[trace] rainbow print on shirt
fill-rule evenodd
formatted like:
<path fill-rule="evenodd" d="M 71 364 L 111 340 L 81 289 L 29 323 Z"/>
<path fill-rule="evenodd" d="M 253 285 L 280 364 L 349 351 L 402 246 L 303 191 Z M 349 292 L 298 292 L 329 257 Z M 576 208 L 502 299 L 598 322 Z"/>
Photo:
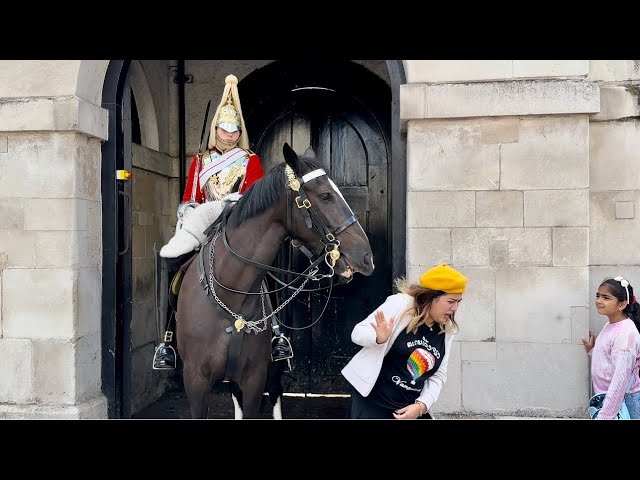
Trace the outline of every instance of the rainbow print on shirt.
<path fill-rule="evenodd" d="M 412 377 L 411 384 L 415 384 L 418 378 L 433 368 L 436 360 L 433 354 L 422 348 L 416 348 L 411 354 L 407 361 L 407 368 Z"/>

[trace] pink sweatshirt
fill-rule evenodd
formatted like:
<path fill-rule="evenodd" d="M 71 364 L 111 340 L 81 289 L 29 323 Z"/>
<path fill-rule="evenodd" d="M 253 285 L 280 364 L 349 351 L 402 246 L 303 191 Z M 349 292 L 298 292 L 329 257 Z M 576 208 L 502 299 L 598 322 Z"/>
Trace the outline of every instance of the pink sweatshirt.
<path fill-rule="evenodd" d="M 591 372 L 594 394 L 606 393 L 605 401 L 597 419 L 614 419 L 621 405 L 630 383 L 632 387 L 628 390 L 632 393 L 640 391 L 640 380 L 638 374 L 640 355 L 640 334 L 631 319 L 627 319 L 614 323 L 606 323 L 596 339 L 594 347 L 591 352 Z"/>

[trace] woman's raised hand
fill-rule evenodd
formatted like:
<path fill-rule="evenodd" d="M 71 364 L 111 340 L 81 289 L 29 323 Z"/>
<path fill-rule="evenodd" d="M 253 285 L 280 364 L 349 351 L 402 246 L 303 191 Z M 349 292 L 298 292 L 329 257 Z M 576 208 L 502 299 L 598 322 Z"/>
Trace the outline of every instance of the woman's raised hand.
<path fill-rule="evenodd" d="M 374 328 L 376 332 L 376 342 L 379 344 L 385 343 L 389 338 L 393 329 L 394 324 L 395 320 L 393 316 L 387 321 L 384 314 L 381 310 L 375 311 L 375 322 L 371 322 L 371 324 Z"/>

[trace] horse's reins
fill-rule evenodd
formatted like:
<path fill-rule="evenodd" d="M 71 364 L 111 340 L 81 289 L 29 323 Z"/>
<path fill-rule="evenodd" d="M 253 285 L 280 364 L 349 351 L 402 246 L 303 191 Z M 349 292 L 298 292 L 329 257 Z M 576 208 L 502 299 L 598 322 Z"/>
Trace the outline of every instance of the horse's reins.
<path fill-rule="evenodd" d="M 333 268 L 340 255 L 339 248 L 340 242 L 336 237 L 347 228 L 358 221 L 353 213 L 342 223 L 332 230 L 325 223 L 312 206 L 305 191 L 301 187 L 312 180 L 326 174 L 324 169 L 317 169 L 301 177 L 297 177 L 291 168 L 287 165 L 285 169 L 288 181 L 287 186 L 287 231 L 290 232 L 292 227 L 291 196 L 292 191 L 298 192 L 295 202 L 302 214 L 308 228 L 320 235 L 320 241 L 324 247 L 324 255 L 322 255 L 322 247 L 316 250 L 317 259 L 302 273 L 297 272 L 268 265 L 243 257 L 232 249 L 228 242 L 225 230 L 223 226 L 223 242 L 228 251 L 236 258 L 246 264 L 269 271 L 290 274 L 318 281 L 324 278 L 331 278 L 334 274 Z M 323 259 L 329 267 L 332 273 L 318 275 L 314 274 L 307 274 L 303 273 L 320 264 Z M 298 248 L 311 260 L 314 256 L 305 245 L 300 242 L 296 245 L 295 239 L 290 239 L 294 248 Z M 335 184 L 329 179 L 331 185 L 344 201 L 344 198 Z M 249 294 L 256 292 L 237 292 Z"/>
<path fill-rule="evenodd" d="M 285 171 L 287 178 L 287 231 L 290 232 L 292 227 L 291 194 L 292 190 L 299 193 L 295 201 L 302 214 L 308 228 L 316 232 L 320 237 L 320 241 L 325 248 L 316 249 L 317 259 L 301 273 L 268 265 L 243 257 L 232 249 L 228 242 L 226 234 L 226 216 L 222 225 L 211 242 L 210 249 L 210 267 L 209 282 L 205 285 L 201 274 L 201 282 L 207 293 L 211 292 L 216 302 L 236 320 L 236 330 L 240 324 L 244 327 L 244 320 L 242 316 L 231 311 L 215 294 L 214 282 L 226 290 L 241 294 L 262 296 L 262 304 L 263 318 L 258 323 L 265 322 L 265 329 L 267 319 L 274 315 L 287 305 L 300 291 L 314 291 L 329 288 L 329 294 L 323 310 L 316 320 L 306 327 L 293 327 L 285 325 L 278 319 L 278 323 L 295 330 L 301 330 L 313 326 L 323 315 L 329 301 L 333 284 L 333 279 L 329 286 L 310 290 L 302 290 L 309 279 L 318 281 L 324 278 L 332 278 L 334 274 L 334 266 L 340 255 L 339 248 L 340 242 L 336 237 L 347 228 L 358 221 L 353 212 L 346 220 L 332 230 L 325 223 L 312 206 L 305 191 L 300 187 L 314 179 L 326 174 L 324 169 L 317 169 L 301 177 L 297 177 L 291 168 L 286 164 Z M 215 277 L 213 273 L 213 254 L 215 242 L 221 232 L 224 246 L 234 257 L 248 265 L 272 272 L 291 274 L 297 276 L 289 284 L 285 284 L 272 275 L 273 278 L 284 286 L 273 291 L 276 292 L 291 286 L 298 278 L 304 278 L 302 284 L 296 288 L 291 296 L 267 316 L 264 304 L 264 295 L 272 292 L 264 290 L 261 285 L 259 292 L 246 292 L 232 289 L 221 284 Z M 313 254 L 299 241 L 297 246 L 292 238 L 291 243 L 294 248 L 299 248 L 311 261 Z M 317 268 L 324 260 L 330 269 L 331 273 L 317 275 L 319 268 Z M 329 179 L 330 184 L 348 206 L 336 185 Z M 204 264 L 201 271 L 204 275 Z"/>

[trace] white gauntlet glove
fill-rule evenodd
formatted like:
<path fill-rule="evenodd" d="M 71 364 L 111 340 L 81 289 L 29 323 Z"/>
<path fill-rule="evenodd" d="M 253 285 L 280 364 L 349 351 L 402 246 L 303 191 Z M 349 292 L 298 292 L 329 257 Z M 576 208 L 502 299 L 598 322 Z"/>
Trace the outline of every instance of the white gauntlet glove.
<path fill-rule="evenodd" d="M 178 218 L 176 226 L 176 232 L 181 229 L 185 219 L 188 218 L 199 205 L 197 202 L 183 202 L 178 205 L 177 212 L 177 218 Z"/>
<path fill-rule="evenodd" d="M 242 194 L 235 192 L 233 193 L 231 193 L 222 198 L 221 201 L 225 201 L 236 202 L 242 197 Z"/>

